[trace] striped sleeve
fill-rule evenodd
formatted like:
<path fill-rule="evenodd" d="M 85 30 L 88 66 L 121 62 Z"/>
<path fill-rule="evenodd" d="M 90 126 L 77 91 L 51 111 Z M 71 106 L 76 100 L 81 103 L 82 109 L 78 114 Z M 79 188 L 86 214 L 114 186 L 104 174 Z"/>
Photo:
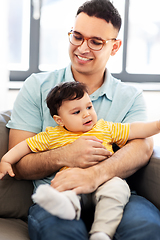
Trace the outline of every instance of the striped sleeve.
<path fill-rule="evenodd" d="M 125 145 L 128 139 L 129 135 L 130 128 L 130 124 L 128 123 L 124 124 L 120 123 L 112 123 L 111 129 L 112 129 L 111 133 L 112 143 L 116 143 L 119 147 L 121 147 Z"/>
<path fill-rule="evenodd" d="M 36 152 L 48 150 L 57 148 L 63 146 L 67 145 L 67 144 L 71 143 L 76 140 L 79 136 L 79 134 L 75 134 L 64 129 L 63 127 L 58 126 L 56 127 L 47 127 L 45 132 L 41 132 L 38 134 L 30 138 L 26 139 L 26 141 L 28 145 L 32 152 Z"/>
<path fill-rule="evenodd" d="M 28 145 L 32 152 L 35 152 L 44 151 L 49 149 L 49 145 L 50 139 L 48 132 L 40 132 L 40 133 L 30 138 L 26 139 L 26 141 Z"/>

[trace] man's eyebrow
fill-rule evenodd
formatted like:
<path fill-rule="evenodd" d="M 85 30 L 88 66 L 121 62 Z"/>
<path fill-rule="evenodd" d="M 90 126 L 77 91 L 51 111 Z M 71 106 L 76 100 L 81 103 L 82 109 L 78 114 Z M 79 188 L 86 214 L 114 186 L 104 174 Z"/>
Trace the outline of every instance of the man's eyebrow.
<path fill-rule="evenodd" d="M 72 32 L 83 36 L 80 32 L 76 31 L 74 31 Z"/>
<path fill-rule="evenodd" d="M 95 36 L 93 36 L 89 38 L 91 38 L 100 40 L 104 40 L 102 38 Z M 78 34 L 82 36 L 84 36 L 84 35 L 77 31 L 73 31 L 73 33 Z"/>

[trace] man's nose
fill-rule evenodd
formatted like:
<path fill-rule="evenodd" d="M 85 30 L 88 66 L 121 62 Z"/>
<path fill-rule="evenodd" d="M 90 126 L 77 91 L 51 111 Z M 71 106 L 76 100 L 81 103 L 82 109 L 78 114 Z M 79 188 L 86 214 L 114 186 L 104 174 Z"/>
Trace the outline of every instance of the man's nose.
<path fill-rule="evenodd" d="M 82 42 L 82 46 L 81 44 L 78 48 L 81 53 L 88 52 L 90 52 L 90 47 L 89 49 L 87 40 L 84 40 L 83 44 Z"/>

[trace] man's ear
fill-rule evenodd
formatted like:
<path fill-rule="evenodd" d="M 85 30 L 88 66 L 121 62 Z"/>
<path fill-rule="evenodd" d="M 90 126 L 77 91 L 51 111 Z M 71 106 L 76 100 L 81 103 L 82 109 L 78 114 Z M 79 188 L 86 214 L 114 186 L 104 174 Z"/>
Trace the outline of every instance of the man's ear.
<path fill-rule="evenodd" d="M 117 41 L 116 39 L 113 45 L 113 47 L 111 52 L 111 56 L 114 56 L 121 46 L 122 44 L 122 42 L 119 38 Z"/>
<path fill-rule="evenodd" d="M 64 125 L 62 120 L 60 116 L 56 115 L 54 115 L 53 118 L 55 122 L 59 125 L 63 127 Z"/>

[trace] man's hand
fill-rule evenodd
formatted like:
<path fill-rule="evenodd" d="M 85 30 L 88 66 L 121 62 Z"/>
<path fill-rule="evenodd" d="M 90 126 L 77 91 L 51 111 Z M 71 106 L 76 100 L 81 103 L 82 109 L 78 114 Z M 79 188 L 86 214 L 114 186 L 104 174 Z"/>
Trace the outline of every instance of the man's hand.
<path fill-rule="evenodd" d="M 90 193 L 96 190 L 99 185 L 96 181 L 95 171 L 91 168 L 84 169 L 78 168 L 68 168 L 68 169 L 58 172 L 54 178 L 51 182 L 51 186 L 56 189 L 56 190 L 61 192 L 64 191 L 69 190 L 73 190 L 77 193 L 75 194 L 79 194 L 86 193 L 84 194 Z"/>
<path fill-rule="evenodd" d="M 65 146 L 63 154 L 65 167 L 66 166 L 72 167 L 87 168 L 92 166 L 104 160 L 112 155 L 112 153 L 107 150 L 102 144 L 102 141 L 97 138 L 93 136 L 83 136 L 79 138 L 74 142 Z"/>
<path fill-rule="evenodd" d="M 103 161 L 112 155 L 112 153 L 107 150 L 102 144 L 102 141 L 93 136 L 83 136 L 79 138 L 74 142 L 66 146 L 66 155 L 64 151 L 63 156 L 65 157 L 68 153 L 70 157 L 66 157 L 66 166 L 72 167 L 65 170 L 58 172 L 53 180 L 52 179 L 51 185 L 52 187 L 61 192 L 62 191 L 69 190 L 73 190 L 77 193 L 75 194 L 79 194 L 86 193 L 84 194 L 90 193 L 96 190 L 99 185 L 98 181 L 98 177 L 96 176 L 96 172 L 93 166 L 98 164 L 98 163 Z M 71 160 L 67 164 L 67 159 Z"/>
<path fill-rule="evenodd" d="M 78 194 L 85 194 L 90 193 L 97 189 L 101 184 L 116 176 L 117 176 L 123 179 L 131 175 L 137 171 L 141 167 L 146 165 L 152 153 L 153 146 L 152 139 L 137 139 L 128 142 L 125 146 L 115 153 L 108 159 L 100 162 L 91 167 L 83 169 L 75 167 L 76 168 L 70 168 L 63 171 L 57 173 L 55 177 L 51 182 L 51 186 L 58 190 L 58 191 L 73 190 Z"/>

